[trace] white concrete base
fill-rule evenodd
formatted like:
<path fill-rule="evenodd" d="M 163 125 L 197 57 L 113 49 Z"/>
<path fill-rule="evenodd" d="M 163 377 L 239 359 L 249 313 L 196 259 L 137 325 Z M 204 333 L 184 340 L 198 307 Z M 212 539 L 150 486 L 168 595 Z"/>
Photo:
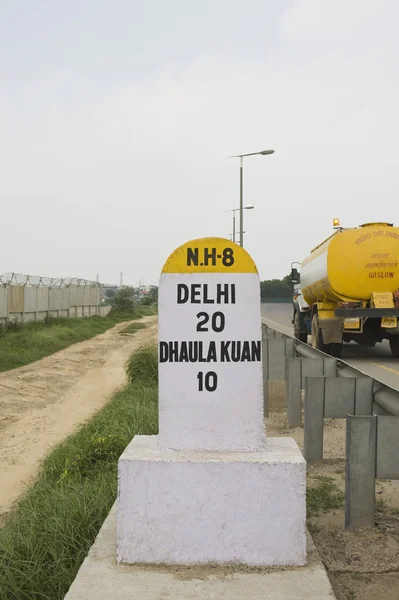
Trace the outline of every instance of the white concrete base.
<path fill-rule="evenodd" d="M 116 503 L 115 503 L 66 596 L 64 600 L 240 600 L 334 600 L 335 598 L 325 570 L 309 534 L 307 549 L 308 562 L 306 566 L 281 569 L 255 569 L 231 567 L 196 566 L 180 567 L 118 565 L 115 560 L 116 552 Z"/>
<path fill-rule="evenodd" d="M 268 438 L 266 451 L 235 453 L 160 450 L 157 444 L 157 436 L 136 436 L 120 457 L 119 470 L 117 549 L 117 562 L 129 564 L 240 564 L 254 566 L 273 566 L 304 565 L 306 561 L 306 464 L 295 441 L 290 438 Z"/>

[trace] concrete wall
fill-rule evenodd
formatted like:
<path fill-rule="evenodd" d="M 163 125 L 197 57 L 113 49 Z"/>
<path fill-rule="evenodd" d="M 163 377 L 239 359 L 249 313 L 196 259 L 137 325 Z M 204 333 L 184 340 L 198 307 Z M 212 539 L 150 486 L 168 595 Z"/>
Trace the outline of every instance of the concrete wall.
<path fill-rule="evenodd" d="M 0 287 L 0 325 L 8 320 L 22 320 L 26 322 L 45 320 L 46 316 L 73 318 L 98 315 L 105 316 L 109 313 L 111 307 L 100 307 L 100 289 L 95 287 L 82 287 L 75 286 L 59 288 L 49 288 L 45 287 L 5 285 Z"/>

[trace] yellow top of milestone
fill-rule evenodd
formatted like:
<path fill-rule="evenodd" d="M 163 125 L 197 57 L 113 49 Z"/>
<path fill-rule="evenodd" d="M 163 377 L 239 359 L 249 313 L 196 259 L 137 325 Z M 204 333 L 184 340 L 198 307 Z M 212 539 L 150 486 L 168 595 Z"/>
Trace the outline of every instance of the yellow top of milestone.
<path fill-rule="evenodd" d="M 258 273 L 255 263 L 247 251 L 237 244 L 224 238 L 212 237 L 207 237 L 190 241 L 177 248 L 169 257 L 163 266 L 162 273 Z"/>

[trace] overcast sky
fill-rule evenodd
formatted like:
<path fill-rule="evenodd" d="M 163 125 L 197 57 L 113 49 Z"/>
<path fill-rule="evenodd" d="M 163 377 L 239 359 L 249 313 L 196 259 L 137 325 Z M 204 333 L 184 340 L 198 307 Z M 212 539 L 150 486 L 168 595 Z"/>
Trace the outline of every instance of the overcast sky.
<path fill-rule="evenodd" d="M 1 206 L 0 273 L 11 271 L 44 276 L 77 276 L 117 284 L 122 270 L 125 283 L 157 284 L 162 264 L 175 248 L 189 239 L 213 235 L 230 238 L 233 216 L 225 210 L 239 207 L 239 159 L 226 160 L 228 155 L 274 148 L 275 155 L 248 157 L 244 163 L 244 202 L 257 208 L 244 212 L 245 246 L 257 263 L 261 279 L 281 277 L 289 272 L 291 262 L 305 258 L 311 248 L 331 233 L 333 217 L 339 217 L 343 226 L 353 226 L 376 219 L 399 223 L 399 114 L 399 2 L 393 0 L 90 0 L 4 0 L 0 4 L 0 188 Z"/>

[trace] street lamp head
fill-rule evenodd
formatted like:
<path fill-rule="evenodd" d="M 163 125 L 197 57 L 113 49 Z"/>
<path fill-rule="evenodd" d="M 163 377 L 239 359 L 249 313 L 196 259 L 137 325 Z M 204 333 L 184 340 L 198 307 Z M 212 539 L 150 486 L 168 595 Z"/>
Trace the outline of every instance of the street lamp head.
<path fill-rule="evenodd" d="M 245 154 L 235 155 L 227 157 L 228 158 L 240 158 L 257 155 L 266 155 L 273 154 L 275 151 L 271 149 L 270 150 L 266 150 L 258 152 L 249 153 Z"/>
<path fill-rule="evenodd" d="M 247 205 L 249 206 L 242 207 L 247 210 L 253 209 L 256 208 L 252 205 Z"/>

